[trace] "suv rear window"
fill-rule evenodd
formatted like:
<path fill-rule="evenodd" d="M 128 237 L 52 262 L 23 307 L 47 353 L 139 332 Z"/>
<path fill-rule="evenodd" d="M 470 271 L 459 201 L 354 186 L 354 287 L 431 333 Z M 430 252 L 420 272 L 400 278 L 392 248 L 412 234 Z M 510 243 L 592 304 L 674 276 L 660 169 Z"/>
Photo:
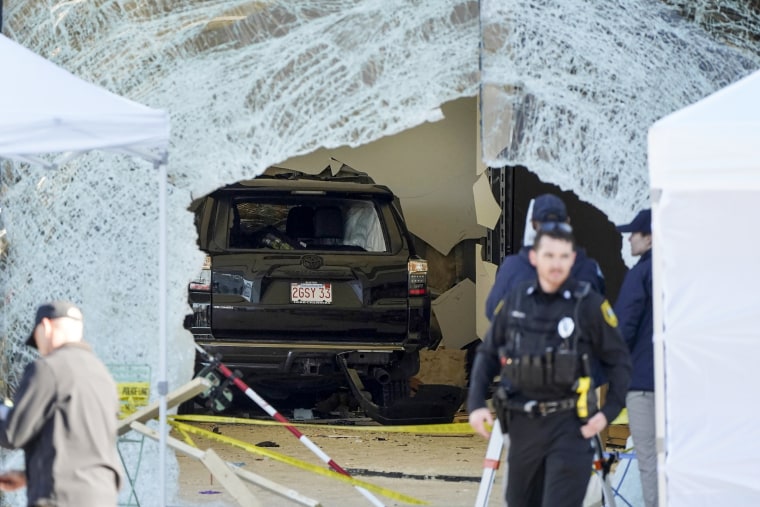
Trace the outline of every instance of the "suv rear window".
<path fill-rule="evenodd" d="M 352 199 L 284 200 L 280 198 L 235 198 L 231 203 L 228 248 L 237 249 L 295 249 L 382 252 L 389 252 L 387 238 L 377 205 L 374 200 Z"/>

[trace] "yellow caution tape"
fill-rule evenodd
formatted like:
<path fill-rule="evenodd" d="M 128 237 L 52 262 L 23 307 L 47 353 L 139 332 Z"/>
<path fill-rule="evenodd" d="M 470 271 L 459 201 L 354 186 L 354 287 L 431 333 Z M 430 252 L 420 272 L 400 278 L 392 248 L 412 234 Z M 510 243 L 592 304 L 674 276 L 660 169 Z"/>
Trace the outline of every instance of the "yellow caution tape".
<path fill-rule="evenodd" d="M 413 505 L 430 505 L 428 502 L 385 488 L 380 487 L 352 477 L 338 473 L 330 469 L 315 465 L 266 449 L 229 437 L 173 420 L 169 423 L 179 431 L 194 434 L 212 440 L 218 441 L 289 465 L 327 477 L 339 480 L 350 484 L 387 497 L 391 499 Z"/>
<path fill-rule="evenodd" d="M 146 382 L 119 382 L 117 386 L 120 403 L 120 409 L 119 418 L 123 418 L 137 411 L 138 409 L 147 405 L 149 400 L 150 383 Z"/>
<path fill-rule="evenodd" d="M 175 426 L 175 427 L 178 431 L 182 437 L 184 442 L 192 447 L 198 448 L 198 447 L 193 440 L 188 432 L 183 429 L 180 428 Z"/>
<path fill-rule="evenodd" d="M 390 433 L 428 434 L 433 435 L 443 434 L 452 435 L 473 435 L 474 431 L 469 423 L 431 424 L 423 425 L 385 426 L 330 425 L 326 424 L 311 423 L 297 424 L 292 422 L 286 423 L 270 420 L 261 420 L 219 416 L 195 415 L 176 415 L 169 418 L 178 421 L 224 424 L 259 425 L 266 426 L 288 426 L 333 429 L 339 430 Z"/>

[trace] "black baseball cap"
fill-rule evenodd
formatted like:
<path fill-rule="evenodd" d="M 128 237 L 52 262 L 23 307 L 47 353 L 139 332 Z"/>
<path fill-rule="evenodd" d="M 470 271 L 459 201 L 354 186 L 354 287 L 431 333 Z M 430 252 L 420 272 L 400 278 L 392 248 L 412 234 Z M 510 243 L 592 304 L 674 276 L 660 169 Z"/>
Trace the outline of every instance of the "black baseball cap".
<path fill-rule="evenodd" d="M 531 220 L 539 222 L 566 222 L 568 218 L 566 206 L 564 202 L 556 195 L 547 193 L 538 196 L 534 200 L 532 216 Z"/>
<path fill-rule="evenodd" d="M 34 339 L 34 331 L 43 318 L 54 319 L 66 317 L 82 321 L 82 312 L 77 306 L 70 302 L 61 300 L 57 300 L 41 304 L 36 311 L 35 321 L 30 334 L 25 344 L 36 349 L 36 343 Z"/>
<path fill-rule="evenodd" d="M 620 225 L 616 226 L 617 231 L 621 232 L 634 233 L 638 232 L 647 235 L 651 234 L 651 209 L 645 209 L 640 211 L 632 221 L 628 224 Z"/>

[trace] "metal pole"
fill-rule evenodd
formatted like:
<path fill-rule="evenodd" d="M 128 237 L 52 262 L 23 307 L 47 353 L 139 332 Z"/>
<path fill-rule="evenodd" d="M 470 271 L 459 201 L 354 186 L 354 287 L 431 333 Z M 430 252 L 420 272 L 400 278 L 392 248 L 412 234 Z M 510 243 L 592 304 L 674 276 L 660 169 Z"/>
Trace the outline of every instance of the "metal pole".
<path fill-rule="evenodd" d="M 615 497 L 615 493 L 612 487 L 609 475 L 610 470 L 609 470 L 604 453 L 604 446 L 599 434 L 597 434 L 589 441 L 597 456 L 596 462 L 594 467 L 598 476 L 600 477 L 603 496 L 603 506 L 612 507 L 616 507 Z"/>
<path fill-rule="evenodd" d="M 155 166 L 158 170 L 159 196 L 159 300 L 158 308 L 159 316 L 159 378 L 158 382 L 159 402 L 159 482 L 160 492 L 158 497 L 161 507 L 167 506 L 166 490 L 166 461 L 168 428 L 167 421 L 167 401 L 166 396 L 168 392 L 167 369 L 167 264 L 167 206 L 166 202 L 167 190 L 167 171 L 165 163 L 158 162 Z"/>
<path fill-rule="evenodd" d="M 663 269 L 664 257 L 661 229 L 661 201 L 662 191 L 658 189 L 651 189 L 651 196 L 653 242 L 652 253 L 653 283 L 653 330 L 655 397 L 655 426 L 657 461 L 658 491 L 659 505 L 667 505 L 667 495 L 665 467 L 666 463 L 666 409 L 665 338 L 664 315 Z"/>
<path fill-rule="evenodd" d="M 508 445 L 508 437 L 502 433 L 499 420 L 497 418 L 494 423 L 485 456 L 481 480 L 475 503 L 475 507 L 484 507 L 488 504 L 495 477 L 501 461 L 501 457 L 505 444 Z M 507 479 L 505 473 L 504 478 L 505 483 Z"/>

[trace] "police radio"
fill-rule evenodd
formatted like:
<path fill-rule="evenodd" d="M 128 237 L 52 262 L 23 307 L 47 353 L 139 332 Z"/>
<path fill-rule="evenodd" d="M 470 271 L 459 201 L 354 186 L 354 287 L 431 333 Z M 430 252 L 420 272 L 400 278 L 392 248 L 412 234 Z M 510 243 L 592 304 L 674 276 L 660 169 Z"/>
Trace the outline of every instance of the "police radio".
<path fill-rule="evenodd" d="M 561 348 L 554 353 L 554 381 L 555 385 L 564 386 L 572 386 L 576 379 L 576 371 L 578 358 L 576 350 L 570 350 L 565 348 Z"/>

